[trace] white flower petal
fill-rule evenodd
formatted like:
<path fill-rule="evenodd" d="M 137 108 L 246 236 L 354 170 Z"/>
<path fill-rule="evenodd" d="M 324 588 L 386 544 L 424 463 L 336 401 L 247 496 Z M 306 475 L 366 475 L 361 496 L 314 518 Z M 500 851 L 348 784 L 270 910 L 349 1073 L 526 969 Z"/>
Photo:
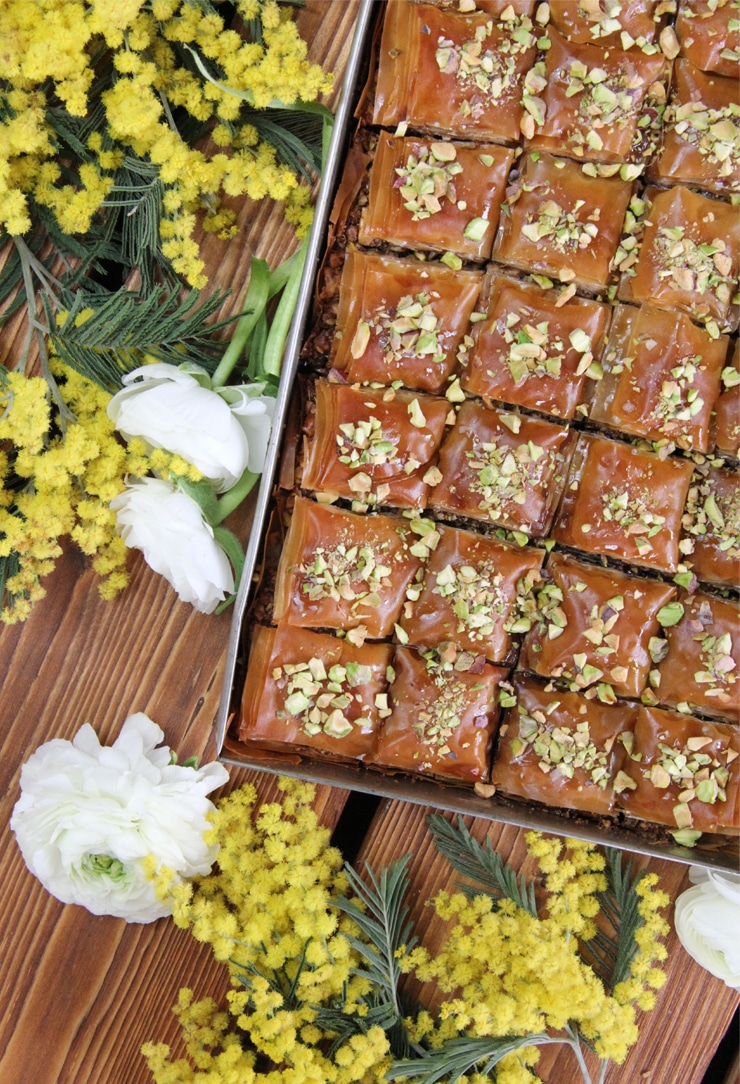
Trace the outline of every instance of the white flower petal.
<path fill-rule="evenodd" d="M 165 363 L 156 363 L 136 370 L 124 378 L 125 387 L 110 399 L 107 411 L 116 428 L 128 440 L 140 436 L 149 446 L 178 454 L 194 466 L 222 492 L 231 489 L 247 468 L 261 472 L 275 400 L 263 396 L 251 397 L 242 392 L 239 403 L 232 407 L 217 392 L 202 386 L 192 375 Z M 249 420 L 241 415 L 246 401 Z"/>
<path fill-rule="evenodd" d="M 177 592 L 182 601 L 191 603 L 199 612 L 210 613 L 235 589 L 233 573 L 225 553 L 215 540 L 212 529 L 205 521 L 198 505 L 186 495 L 162 479 L 147 478 L 132 483 L 111 502 L 110 508 L 116 512 L 117 529 L 127 546 L 141 550 L 147 562 L 154 571 L 164 576 Z"/>
<path fill-rule="evenodd" d="M 136 922 L 148 922 L 169 913 L 169 906 L 156 898 L 152 882 L 145 875 L 144 862 L 150 855 L 184 879 L 209 872 L 217 851 L 203 839 L 209 828 L 208 815 L 214 808 L 206 796 L 228 780 L 228 772 L 216 762 L 197 770 L 170 763 L 170 748 L 154 746 L 164 734 L 143 712 L 127 718 L 113 747 L 101 746 L 92 728 L 86 724 L 72 742 L 55 739 L 38 748 L 21 770 L 21 793 L 9 822 L 29 869 L 55 897 L 67 903 L 79 903 L 95 914 L 110 914 Z"/>
<path fill-rule="evenodd" d="M 680 895 L 676 901 L 674 920 L 676 932 L 684 948 L 701 966 L 733 988 L 740 989 L 740 941 L 737 934 L 740 929 L 740 899 L 737 894 L 733 876 L 710 870 L 707 877 Z"/>

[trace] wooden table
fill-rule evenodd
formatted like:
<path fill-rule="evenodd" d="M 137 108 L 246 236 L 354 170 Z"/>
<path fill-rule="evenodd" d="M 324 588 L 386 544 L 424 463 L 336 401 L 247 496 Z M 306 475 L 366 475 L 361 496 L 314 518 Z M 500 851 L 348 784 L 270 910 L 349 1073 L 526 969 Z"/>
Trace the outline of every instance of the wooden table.
<path fill-rule="evenodd" d="M 101 602 L 90 564 L 69 544 L 47 584 L 47 595 L 24 625 L 0 630 L 0 702 L 4 721 L 0 752 L 0 931 L 0 1081 L 4 1084 L 148 1084 L 150 1078 L 138 1049 L 146 1040 L 167 1041 L 179 1052 L 178 1027 L 170 1011 L 181 985 L 217 997 L 226 989 L 225 970 L 210 957 L 210 950 L 164 919 L 144 927 L 90 914 L 78 907 L 64 906 L 48 895 L 26 869 L 7 823 L 18 794 L 19 767 L 39 744 L 55 737 L 71 738 L 83 723 L 92 722 L 103 742 L 113 742 L 126 715 L 143 710 L 164 729 L 167 743 L 183 758 L 195 754 L 203 761 L 215 757 L 212 730 L 220 693 L 230 614 L 204 617 L 178 601 L 166 582 L 148 569 L 138 554 L 131 555 L 132 584 L 117 601 Z M 609 1084 L 699 1084 L 737 1006 L 738 996 L 692 962 L 672 935 L 669 942 L 668 982 L 653 1013 L 645 1017 L 639 1042 L 622 1068 L 610 1071 Z M 451 879 L 448 865 L 436 855 L 424 825 L 425 809 L 383 800 L 361 840 L 353 833 L 360 855 L 376 864 L 412 852 L 413 908 L 421 929 L 433 936 L 434 920 L 422 902 Z M 244 293 L 251 251 L 276 265 L 294 243 L 276 208 L 261 205 L 240 209 L 243 244 L 204 239 L 208 265 L 219 270 L 210 280 L 235 290 L 223 312 L 237 311 Z M 314 59 L 342 75 L 357 7 L 356 0 L 310 0 L 300 20 Z M 487 833 L 504 854 L 520 860 L 525 846 L 520 831 L 482 821 L 473 824 L 477 835 Z M 573 1084 L 577 1073 L 569 1054 L 546 1048 L 539 1069 L 551 1084 Z M 325 824 L 336 825 L 350 795 L 321 786 L 317 799 Z M 652 861 L 672 899 L 688 885 L 684 866 Z M 251 778 L 265 801 L 275 797 L 274 778 L 232 769 L 229 789 Z M 22 335 L 18 321 L 3 332 L 0 359 L 10 364 Z M 245 538 L 249 511 L 233 516 L 231 525 Z"/>

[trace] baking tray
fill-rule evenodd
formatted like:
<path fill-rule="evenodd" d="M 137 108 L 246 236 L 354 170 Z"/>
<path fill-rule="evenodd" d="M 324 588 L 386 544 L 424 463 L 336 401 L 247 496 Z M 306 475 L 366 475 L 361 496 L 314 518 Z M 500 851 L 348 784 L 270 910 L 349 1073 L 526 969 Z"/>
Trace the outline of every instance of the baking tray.
<path fill-rule="evenodd" d="M 635 822 L 635 828 L 571 811 L 532 805 L 497 794 L 490 798 L 480 797 L 470 788 L 427 778 L 384 774 L 377 769 L 305 756 L 294 750 L 279 753 L 249 746 L 230 736 L 229 729 L 240 705 L 248 628 L 244 628 L 253 596 L 274 501 L 274 483 L 282 449 L 283 433 L 291 404 L 302 347 L 313 302 L 316 276 L 324 253 L 334 199 L 351 134 L 355 109 L 366 80 L 373 28 L 384 7 L 384 0 L 362 0 L 340 96 L 324 174 L 320 186 L 296 310 L 286 345 L 272 431 L 256 502 L 241 582 L 234 605 L 220 703 L 215 725 L 218 757 L 224 764 L 301 778 L 319 784 L 329 785 L 532 829 L 614 846 L 629 852 L 712 868 L 735 871 L 740 863 L 740 840 L 725 836 L 703 836 L 695 848 L 676 845 L 667 830 Z"/>

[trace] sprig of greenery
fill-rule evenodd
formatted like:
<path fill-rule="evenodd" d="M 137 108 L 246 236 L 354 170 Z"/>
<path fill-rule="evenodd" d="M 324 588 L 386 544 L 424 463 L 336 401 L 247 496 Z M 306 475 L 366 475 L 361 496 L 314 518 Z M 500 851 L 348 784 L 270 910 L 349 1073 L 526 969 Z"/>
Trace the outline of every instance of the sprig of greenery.
<path fill-rule="evenodd" d="M 594 937 L 582 946 L 582 953 L 607 986 L 612 989 L 628 977 L 632 963 L 638 948 L 634 934 L 645 923 L 638 910 L 639 898 L 635 890 L 645 875 L 644 870 L 632 875 L 632 859 L 628 861 L 623 870 L 623 853 L 613 848 L 604 847 L 607 864 L 606 873 L 608 885 L 606 891 L 598 893 L 601 912 L 608 925 L 608 929 L 599 929 Z"/>
<path fill-rule="evenodd" d="M 103 296 L 80 290 L 72 297 L 62 296 L 71 303 L 63 324 L 57 323 L 49 301 L 45 303 L 50 345 L 62 361 L 87 378 L 114 392 L 120 388 L 122 376 L 143 364 L 149 356 L 177 366 L 189 360 L 213 371 L 223 349 L 213 335 L 225 322 L 209 325 L 208 320 L 223 302 L 224 293 L 215 292 L 205 299 L 196 291 L 192 291 L 180 302 L 178 290 L 157 286 L 147 294 L 134 293 L 124 288 Z"/>
<path fill-rule="evenodd" d="M 468 896 L 479 894 L 480 889 L 495 899 L 507 898 L 513 900 L 516 905 L 536 918 L 537 912 L 533 885 L 528 883 L 523 874 L 518 876 L 511 866 L 503 860 L 487 838 L 482 845 L 474 838 L 465 825 L 462 817 L 458 816 L 456 824 L 437 814 L 432 814 L 426 820 L 437 848 L 450 862 L 454 869 L 476 882 L 475 886 L 459 883 L 458 887 Z"/>
<path fill-rule="evenodd" d="M 386 1073 L 387 1081 L 414 1080 L 418 1084 L 435 1084 L 443 1079 L 452 1082 L 458 1081 L 464 1074 L 474 1069 L 482 1077 L 487 1076 L 504 1057 L 524 1047 L 537 1046 L 564 1041 L 544 1034 L 535 1034 L 524 1036 L 508 1036 L 500 1038 L 484 1037 L 466 1037 L 447 1040 L 438 1048 L 425 1052 L 414 1060 L 395 1062 Z"/>
<path fill-rule="evenodd" d="M 370 866 L 365 865 L 369 885 L 347 864 L 345 871 L 349 885 L 358 902 L 344 896 L 335 901 L 335 905 L 358 925 L 365 939 L 349 935 L 347 940 L 365 962 L 365 967 L 353 970 L 354 975 L 367 979 L 376 993 L 369 1004 L 376 1020 L 388 1033 L 394 1055 L 403 1057 L 408 1055 L 410 1047 L 403 1021 L 409 1009 L 398 989 L 401 972 L 398 965 L 398 958 L 403 950 L 410 951 L 419 941 L 413 934 L 413 923 L 409 918 L 409 907 L 404 902 L 409 885 L 408 867 L 409 855 L 383 868 L 379 878 Z"/>

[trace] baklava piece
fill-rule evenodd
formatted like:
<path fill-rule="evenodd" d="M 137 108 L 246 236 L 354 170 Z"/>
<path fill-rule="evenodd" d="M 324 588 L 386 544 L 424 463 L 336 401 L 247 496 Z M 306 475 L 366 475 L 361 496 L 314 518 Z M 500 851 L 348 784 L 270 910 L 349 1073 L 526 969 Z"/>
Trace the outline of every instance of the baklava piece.
<path fill-rule="evenodd" d="M 517 678 L 514 682 L 515 706 L 506 710 L 501 722 L 490 780 L 501 792 L 548 805 L 580 810 L 597 815 L 609 814 L 614 804 L 613 781 L 624 759 L 624 737 L 629 741 L 635 712 L 633 705 L 621 704 L 609 705 L 585 698 L 575 693 L 545 687 L 531 679 Z"/>
<path fill-rule="evenodd" d="M 457 364 L 457 354 L 470 330 L 470 318 L 479 296 L 482 274 L 476 271 L 453 270 L 437 262 L 419 262 L 349 249 L 343 269 L 332 363 L 334 367 L 347 372 L 350 382 L 390 384 L 399 381 L 408 388 L 433 393 L 441 392 Z"/>
<path fill-rule="evenodd" d="M 737 323 L 736 281 L 740 262 L 740 216 L 735 207 L 698 194 L 681 185 L 665 190 L 647 189 L 645 195 L 649 208 L 642 242 L 637 261 L 622 278 L 619 296 L 624 300 L 653 304 L 658 307 L 683 311 L 697 320 L 720 329 L 732 329 Z"/>
<path fill-rule="evenodd" d="M 408 587 L 420 572 L 422 561 L 411 550 L 419 539 L 406 520 L 380 515 L 359 515 L 298 496 L 295 501 L 289 530 L 282 549 L 276 580 L 273 615 L 275 621 L 302 627 L 355 630 L 372 639 L 389 636 L 400 614 Z"/>
<path fill-rule="evenodd" d="M 524 641 L 519 666 L 540 675 L 568 682 L 571 689 L 611 704 L 617 696 L 638 697 L 646 686 L 651 667 L 650 640 L 660 632 L 657 614 L 675 596 L 675 588 L 671 585 L 580 562 L 562 554 L 553 554 L 548 563 L 547 574 L 551 582 L 549 590 L 542 592 L 546 606 Z"/>
<path fill-rule="evenodd" d="M 563 545 L 668 572 L 676 572 L 679 561 L 679 540 L 682 514 L 692 475 L 692 465 L 686 461 L 670 458 L 665 459 L 619 442 L 584 434 L 579 437 L 552 536 Z"/>
<path fill-rule="evenodd" d="M 733 362 L 725 367 L 722 372 L 723 391 L 716 403 L 713 429 L 714 445 L 719 452 L 736 457 L 740 456 L 740 342 L 736 341 Z"/>
<path fill-rule="evenodd" d="M 718 195 L 740 193 L 740 93 L 738 80 L 704 73 L 684 58 L 678 58 L 674 68 L 674 91 L 664 115 L 664 146 L 649 176 L 659 184 L 681 184 L 698 187 Z"/>
<path fill-rule="evenodd" d="M 629 816 L 666 825 L 673 829 L 737 834 L 738 830 L 738 803 L 740 742 L 737 729 L 727 725 L 709 723 L 672 711 L 640 707 L 637 713 L 631 755 L 616 780 L 617 803 Z"/>
<path fill-rule="evenodd" d="M 698 593 L 678 604 L 674 615 L 675 623 L 666 628 L 665 642 L 657 647 L 658 681 L 654 697 L 663 705 L 677 708 L 681 711 L 705 713 L 740 722 L 740 611 L 736 603 L 707 594 Z"/>
<path fill-rule="evenodd" d="M 573 418 L 579 406 L 584 403 L 591 379 L 598 379 L 601 373 L 599 362 L 611 313 L 609 306 L 599 302 L 566 296 L 571 290 L 546 289 L 533 283 L 519 283 L 495 273 L 489 281 L 490 300 L 487 319 L 476 324 L 473 333 L 474 344 L 463 367 L 461 382 L 466 391 L 483 397 L 521 406 L 565 418 Z"/>
<path fill-rule="evenodd" d="M 239 738 L 243 741 L 254 741 L 271 748 L 298 747 L 347 759 L 364 759 L 373 752 L 386 701 L 392 646 L 384 643 L 355 647 L 345 639 L 281 625 L 276 628 L 259 627 L 254 634 L 247 673 Z"/>
<path fill-rule="evenodd" d="M 740 77 L 740 11 L 737 0 L 680 0 L 675 30 L 680 43 L 682 54 L 701 70 L 735 78 Z"/>
<path fill-rule="evenodd" d="M 551 44 L 544 60 L 525 79 L 525 103 L 529 117 L 523 122 L 523 131 L 528 138 L 527 149 L 574 157 L 580 160 L 608 164 L 642 162 L 654 154 L 659 144 L 662 110 L 667 97 L 666 85 L 669 77 L 669 66 L 660 52 L 649 56 L 637 50 L 604 49 L 597 45 L 568 42 L 552 29 L 549 34 Z"/>
<path fill-rule="evenodd" d="M 398 246 L 436 252 L 450 252 L 475 261 L 485 261 L 490 255 L 514 152 L 500 146 L 485 144 L 456 144 L 429 139 L 401 138 L 381 132 L 371 170 L 368 203 L 361 220 L 359 240 L 364 246 L 383 241 Z"/>
<path fill-rule="evenodd" d="M 535 152 L 524 156 L 522 170 L 503 207 L 493 255 L 498 261 L 592 291 L 604 290 L 609 281 L 612 261 L 617 251 L 625 215 L 632 193 L 632 184 L 617 177 L 597 178 L 587 176 L 579 163 Z"/>
<path fill-rule="evenodd" d="M 374 123 L 391 127 L 405 121 L 414 129 L 445 137 L 515 142 L 519 135 L 523 74 L 531 68 L 536 58 L 538 32 L 528 17 L 495 23 L 486 12 L 477 11 L 466 15 L 430 5 L 395 1 L 388 4 L 383 30 L 373 116 Z"/>
<path fill-rule="evenodd" d="M 440 450 L 439 465 L 441 480 L 430 493 L 429 506 L 444 512 L 469 517 L 536 537 L 547 535 L 561 493 L 572 448 L 572 436 L 567 428 L 534 418 L 486 408 L 467 400 L 460 408 L 456 425 L 445 440 Z"/>
<path fill-rule="evenodd" d="M 490 750 L 499 714 L 499 687 L 509 671 L 491 666 L 483 657 L 460 651 L 452 644 L 420 653 L 404 647 L 397 648 L 393 661 L 394 676 L 390 686 L 390 711 L 384 721 L 372 762 L 387 768 L 473 782 L 486 782 L 489 776 Z"/>
<path fill-rule="evenodd" d="M 656 40 L 667 13 L 673 10 L 673 5 L 662 0 L 555 0 L 550 5 L 550 24 L 573 42 L 597 42 L 601 45 L 616 46 L 626 50 L 636 44 L 640 48 Z"/>
<path fill-rule="evenodd" d="M 385 393 L 319 380 L 316 384 L 314 430 L 308 445 L 302 480 L 302 488 L 353 500 L 353 510 L 364 511 L 375 505 L 421 509 L 425 507 L 429 486 L 425 476 L 442 438 L 450 408 L 445 399 L 417 396 L 412 393 L 388 389 Z"/>
<path fill-rule="evenodd" d="M 685 315 L 647 306 L 639 307 L 619 305 L 615 311 L 604 361 L 604 375 L 596 389 L 590 415 L 592 421 L 622 432 L 690 450 L 707 451 L 710 445 L 710 417 L 720 391 L 720 377 L 729 341 L 723 336 L 714 339 L 702 328 L 692 323 Z"/>
<path fill-rule="evenodd" d="M 693 572 L 700 581 L 736 588 L 740 586 L 740 471 L 727 468 L 704 465 L 698 469 L 691 487 L 683 520 L 685 537 L 691 541 L 692 550 L 687 559 Z"/>
<path fill-rule="evenodd" d="M 455 641 L 463 650 L 483 655 L 493 662 L 504 663 L 510 658 L 512 643 L 510 629 L 518 618 L 518 602 L 538 579 L 545 551 L 528 547 L 517 547 L 498 540 L 455 528 L 438 526 L 440 538 L 429 560 L 423 584 L 416 599 L 407 602 L 401 626 L 408 642 L 414 645 L 434 646 L 447 641 Z"/>

